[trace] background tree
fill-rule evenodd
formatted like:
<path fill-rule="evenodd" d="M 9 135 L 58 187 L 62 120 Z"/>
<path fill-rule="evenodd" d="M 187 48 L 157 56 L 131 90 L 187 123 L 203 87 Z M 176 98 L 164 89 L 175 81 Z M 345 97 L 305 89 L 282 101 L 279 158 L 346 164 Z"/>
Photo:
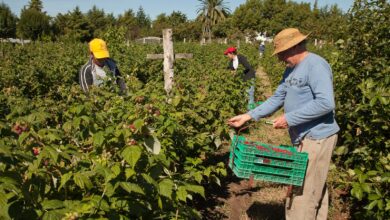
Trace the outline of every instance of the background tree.
<path fill-rule="evenodd" d="M 86 14 L 86 18 L 89 24 L 90 31 L 94 37 L 102 37 L 102 36 L 106 30 L 115 25 L 115 17 L 111 14 L 106 15 L 103 9 L 99 9 L 94 5 Z"/>
<path fill-rule="evenodd" d="M 11 11 L 9 7 L 4 3 L 1 3 L 0 6 L 0 38 L 7 38 L 11 37 L 11 38 L 15 37 L 16 32 L 16 28 L 17 18 Z"/>
<path fill-rule="evenodd" d="M 125 11 L 123 15 L 122 14 L 118 16 L 117 22 L 117 26 L 122 27 L 127 31 L 125 31 L 125 35 L 126 39 L 135 39 L 138 35 L 139 37 L 139 29 L 137 19 L 133 10 L 129 9 L 130 10 Z"/>
<path fill-rule="evenodd" d="M 163 13 L 157 16 L 157 17 L 152 23 L 152 35 L 157 36 L 161 36 L 162 34 L 162 30 L 166 28 L 172 28 L 173 30 L 173 38 L 177 40 L 182 40 L 185 34 L 182 32 L 187 29 L 186 27 L 188 23 L 186 15 L 180 12 L 173 11 L 169 16 Z"/>
<path fill-rule="evenodd" d="M 42 12 L 42 2 L 39 0 L 32 0 L 28 7 L 23 8 L 21 12 L 20 20 L 17 25 L 17 35 L 23 38 L 28 38 L 34 40 L 49 34 L 50 32 L 50 19 L 46 12 Z"/>
<path fill-rule="evenodd" d="M 42 11 L 43 7 L 43 4 L 41 0 L 31 0 L 28 6 L 28 8 L 32 9 L 36 9 L 38 11 Z"/>
<path fill-rule="evenodd" d="M 211 40 L 212 30 L 215 25 L 222 21 L 226 19 L 230 12 L 230 10 L 226 5 L 226 3 L 222 0 L 197 0 L 200 2 L 200 6 L 197 10 L 197 12 L 198 16 L 203 24 L 202 33 L 203 37 L 208 37 L 210 41 Z"/>
<path fill-rule="evenodd" d="M 151 20 L 149 16 L 145 13 L 143 8 L 141 7 L 140 6 L 136 14 L 136 18 L 137 24 L 141 31 L 140 32 L 140 36 L 144 36 L 148 35 L 151 28 Z"/>
<path fill-rule="evenodd" d="M 56 30 L 57 30 L 56 35 L 61 36 L 60 38 L 73 41 L 79 41 L 84 42 L 88 41 L 92 39 L 93 35 L 91 31 L 90 24 L 84 14 L 80 10 L 77 6 L 73 11 L 65 14 L 58 14 L 54 21 L 54 25 Z"/>

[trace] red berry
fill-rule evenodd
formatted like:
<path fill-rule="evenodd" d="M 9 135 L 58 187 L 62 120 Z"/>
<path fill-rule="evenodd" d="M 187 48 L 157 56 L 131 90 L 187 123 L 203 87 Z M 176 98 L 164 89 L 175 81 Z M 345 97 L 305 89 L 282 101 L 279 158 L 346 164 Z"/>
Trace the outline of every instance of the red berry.
<path fill-rule="evenodd" d="M 33 150 L 33 155 L 35 156 L 39 155 L 40 152 L 40 148 L 36 147 L 33 147 L 32 152 Z"/>
<path fill-rule="evenodd" d="M 131 124 L 130 123 L 129 128 L 132 132 L 135 132 L 136 130 L 136 128 L 134 124 Z"/>

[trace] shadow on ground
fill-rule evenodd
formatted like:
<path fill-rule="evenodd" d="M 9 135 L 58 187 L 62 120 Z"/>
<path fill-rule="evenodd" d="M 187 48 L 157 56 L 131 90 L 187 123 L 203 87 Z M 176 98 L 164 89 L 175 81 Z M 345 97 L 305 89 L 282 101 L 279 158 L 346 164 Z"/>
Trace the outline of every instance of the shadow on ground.
<path fill-rule="evenodd" d="M 283 220 L 285 215 L 284 206 L 280 204 L 261 203 L 256 201 L 249 208 L 246 213 L 248 217 L 252 220 Z"/>

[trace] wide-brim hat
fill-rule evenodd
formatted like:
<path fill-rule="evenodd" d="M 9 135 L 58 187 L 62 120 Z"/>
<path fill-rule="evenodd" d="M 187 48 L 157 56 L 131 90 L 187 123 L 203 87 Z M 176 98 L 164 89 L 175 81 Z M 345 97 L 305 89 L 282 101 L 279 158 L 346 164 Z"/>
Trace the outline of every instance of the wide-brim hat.
<path fill-rule="evenodd" d="M 106 43 L 104 40 L 97 38 L 95 38 L 89 42 L 89 48 L 90 50 L 93 54 L 95 58 L 99 59 L 104 58 L 108 58 L 109 56 L 109 54 Z"/>
<path fill-rule="evenodd" d="M 306 35 L 302 34 L 298 29 L 294 28 L 288 28 L 279 32 L 275 37 L 273 41 L 274 43 L 274 51 L 272 55 L 274 55 L 291 48 L 298 44 L 307 38 L 310 34 L 310 33 Z"/>

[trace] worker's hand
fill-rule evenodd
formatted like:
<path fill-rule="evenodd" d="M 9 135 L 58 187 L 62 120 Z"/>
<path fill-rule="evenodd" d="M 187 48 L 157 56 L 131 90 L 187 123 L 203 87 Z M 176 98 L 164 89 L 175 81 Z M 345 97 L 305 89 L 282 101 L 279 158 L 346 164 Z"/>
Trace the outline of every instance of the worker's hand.
<path fill-rule="evenodd" d="M 243 125 L 243 124 L 251 119 L 251 116 L 248 114 L 242 114 L 240 115 L 239 115 L 229 119 L 228 121 L 228 125 L 232 126 L 233 127 L 239 127 Z"/>
<path fill-rule="evenodd" d="M 273 127 L 277 129 L 281 129 L 288 128 L 288 124 L 284 114 L 281 116 L 280 116 L 273 120 Z"/>

